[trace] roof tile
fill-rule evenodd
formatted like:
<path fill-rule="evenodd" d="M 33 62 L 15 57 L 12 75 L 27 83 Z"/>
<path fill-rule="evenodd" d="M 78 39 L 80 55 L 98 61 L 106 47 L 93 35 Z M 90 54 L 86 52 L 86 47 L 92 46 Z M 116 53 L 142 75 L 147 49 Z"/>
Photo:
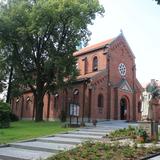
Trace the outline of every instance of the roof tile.
<path fill-rule="evenodd" d="M 116 38 L 111 38 L 113 39 L 110 39 L 103 41 L 102 42 L 87 46 L 88 47 L 83 48 L 80 50 L 73 53 L 74 56 L 78 56 L 84 54 L 84 53 L 92 51 L 103 47 L 107 44 L 109 44 Z"/>

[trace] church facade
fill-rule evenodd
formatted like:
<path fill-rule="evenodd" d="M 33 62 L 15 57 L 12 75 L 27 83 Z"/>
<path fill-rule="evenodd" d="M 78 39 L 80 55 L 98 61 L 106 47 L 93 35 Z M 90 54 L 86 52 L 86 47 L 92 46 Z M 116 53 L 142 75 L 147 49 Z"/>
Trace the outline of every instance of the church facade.
<path fill-rule="evenodd" d="M 72 86 L 64 90 L 57 91 L 57 93 L 53 95 L 49 93 L 46 94 L 44 98 L 44 111 L 43 115 L 44 119 L 52 120 L 65 117 L 69 118 L 72 114 L 72 117 L 78 117 L 80 121 L 85 121 L 89 122 L 93 120 L 105 120 L 107 119 L 135 121 L 140 119 L 141 113 L 141 101 L 140 96 L 142 92 L 142 86 L 138 81 L 136 77 L 136 70 L 135 57 L 126 40 L 122 33 L 114 38 L 98 43 L 94 45 L 88 46 L 72 54 L 77 58 L 77 67 L 79 70 L 80 74 L 77 79 L 72 85 Z M 23 95 L 12 100 L 12 111 L 18 116 L 22 119 L 34 119 L 35 114 L 34 103 L 34 99 L 33 95 L 30 91 L 26 91 Z"/>

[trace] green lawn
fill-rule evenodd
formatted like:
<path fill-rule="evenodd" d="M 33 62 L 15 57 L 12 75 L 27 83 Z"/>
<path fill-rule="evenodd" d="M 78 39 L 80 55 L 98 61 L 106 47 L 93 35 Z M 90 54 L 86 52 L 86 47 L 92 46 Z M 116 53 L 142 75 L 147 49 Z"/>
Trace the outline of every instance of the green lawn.
<path fill-rule="evenodd" d="M 70 128 L 64 128 L 62 127 L 62 123 L 58 122 L 43 122 L 25 121 L 19 121 L 17 122 L 13 122 L 11 123 L 11 127 L 6 129 L 0 129 L 0 144 L 6 144 L 4 143 L 14 142 L 16 141 L 29 139 L 41 136 L 49 135 L 58 133 L 63 132 L 70 130 L 74 130 Z"/>

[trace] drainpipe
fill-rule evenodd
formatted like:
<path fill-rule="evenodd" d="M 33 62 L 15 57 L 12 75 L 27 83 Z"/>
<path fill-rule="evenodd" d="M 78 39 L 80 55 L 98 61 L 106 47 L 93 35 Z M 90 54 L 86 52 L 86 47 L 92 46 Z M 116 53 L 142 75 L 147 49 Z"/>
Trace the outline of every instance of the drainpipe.
<path fill-rule="evenodd" d="M 107 112 L 106 110 L 107 114 L 106 112 L 106 118 L 109 119 L 110 119 L 110 111 L 111 105 L 110 107 L 111 100 L 110 102 L 111 94 L 111 90 L 110 75 L 110 60 L 111 54 L 110 56 L 109 50 L 110 46 L 107 44 L 104 48 L 104 53 L 102 54 L 106 55 L 106 70 L 108 71 L 107 76 Z"/>
<path fill-rule="evenodd" d="M 133 110 L 133 119 L 135 122 L 136 118 L 136 106 L 137 108 L 136 103 L 136 97 L 135 84 L 135 72 L 136 68 L 135 63 L 132 68 L 133 74 L 133 85 L 132 83 L 133 91 L 133 100 L 132 104 Z"/>
<path fill-rule="evenodd" d="M 107 109 L 107 119 L 110 119 L 110 113 L 111 105 L 110 107 L 111 99 L 111 89 L 110 76 L 110 55 L 108 52 L 107 57 L 107 66 L 108 70 L 107 83 L 108 81 L 107 86 L 107 91 L 108 95 L 107 93 L 108 96 L 107 103 L 108 101 L 107 106 L 108 106 Z"/>

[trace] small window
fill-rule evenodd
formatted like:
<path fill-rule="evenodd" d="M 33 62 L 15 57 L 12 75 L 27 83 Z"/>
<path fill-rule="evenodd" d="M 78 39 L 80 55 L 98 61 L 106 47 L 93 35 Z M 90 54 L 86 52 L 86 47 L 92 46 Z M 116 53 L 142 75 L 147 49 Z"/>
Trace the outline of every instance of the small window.
<path fill-rule="evenodd" d="M 54 108 L 57 112 L 58 110 L 58 106 L 59 94 L 57 92 L 54 96 Z"/>
<path fill-rule="evenodd" d="M 73 92 L 73 99 L 74 103 L 78 104 L 79 100 L 79 90 L 77 89 L 76 88 Z"/>
<path fill-rule="evenodd" d="M 88 72 L 88 63 L 87 58 L 84 62 L 84 74 L 87 74 Z"/>
<path fill-rule="evenodd" d="M 138 113 L 141 113 L 141 102 L 138 102 Z"/>
<path fill-rule="evenodd" d="M 98 105 L 99 113 L 103 113 L 102 112 L 104 105 L 104 99 L 102 94 L 99 94 L 98 97 Z"/>
<path fill-rule="evenodd" d="M 15 109 L 17 112 L 18 108 L 18 104 L 20 100 L 20 98 L 18 96 L 16 99 L 16 104 Z"/>
<path fill-rule="evenodd" d="M 79 65 L 77 61 L 76 66 L 77 71 L 79 69 Z"/>
<path fill-rule="evenodd" d="M 87 74 L 88 72 L 88 62 L 87 57 L 85 57 L 81 60 L 84 62 L 84 74 Z"/>
<path fill-rule="evenodd" d="M 99 58 L 95 57 L 93 59 L 93 69 L 91 70 L 96 71 L 98 70 L 98 59 Z"/>

